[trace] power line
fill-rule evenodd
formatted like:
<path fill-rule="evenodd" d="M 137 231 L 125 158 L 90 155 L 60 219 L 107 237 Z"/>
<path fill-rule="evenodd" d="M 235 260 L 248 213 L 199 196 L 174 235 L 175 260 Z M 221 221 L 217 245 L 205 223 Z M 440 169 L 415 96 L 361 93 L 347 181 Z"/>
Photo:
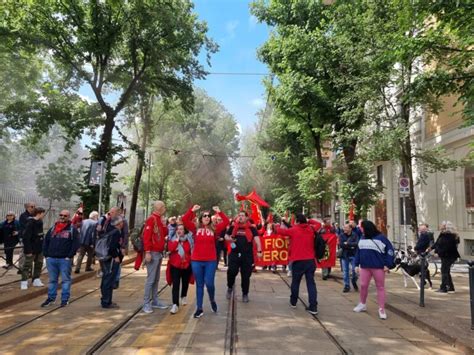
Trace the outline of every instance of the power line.
<path fill-rule="evenodd" d="M 205 157 L 214 157 L 233 158 L 231 159 L 238 158 L 256 158 L 256 156 L 255 155 L 251 155 L 229 154 L 216 154 L 204 153 L 199 147 L 195 148 L 200 150 L 200 152 L 196 152 L 191 150 L 186 150 L 175 148 L 166 147 L 158 146 L 152 146 L 148 147 L 151 148 L 164 151 L 168 151 L 172 152 L 176 155 L 181 154 L 193 155 Z"/>
<path fill-rule="evenodd" d="M 206 74 L 211 75 L 221 75 L 240 76 L 267 76 L 271 74 L 267 73 L 251 72 L 250 72 L 209 72 Z"/>

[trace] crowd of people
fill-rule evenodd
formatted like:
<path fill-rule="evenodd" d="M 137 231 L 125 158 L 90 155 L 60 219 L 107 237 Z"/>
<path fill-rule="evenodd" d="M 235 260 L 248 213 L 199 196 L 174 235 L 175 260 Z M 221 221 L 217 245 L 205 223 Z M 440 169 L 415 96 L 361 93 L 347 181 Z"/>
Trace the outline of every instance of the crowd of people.
<path fill-rule="evenodd" d="M 358 224 L 349 220 L 340 228 L 327 217 L 320 222 L 298 213 L 292 222 L 285 215 L 278 224 L 273 222 L 273 218 L 257 221 L 251 219 L 246 211 L 240 211 L 232 220 L 216 206 L 209 210 L 204 210 L 198 205 L 193 206 L 181 216 L 165 218 L 166 206 L 162 201 L 155 201 L 151 215 L 146 220 L 137 239 L 132 242 L 137 254 L 135 269 L 146 268 L 147 275 L 144 287 L 143 313 L 153 313 L 153 309 L 168 309 L 173 315 L 186 304 L 189 284 L 195 284 L 196 296 L 195 319 L 204 316 L 204 290 L 206 288 L 211 311 L 217 313 L 219 308 L 215 296 L 215 277 L 222 254 L 227 271 L 227 300 L 232 297 L 237 276 L 241 278 L 242 303 L 249 302 L 250 279 L 255 268 L 255 262 L 262 257 L 262 239 L 274 233 L 289 240 L 289 276 L 292 276 L 289 306 L 296 308 L 299 297 L 300 284 L 304 275 L 308 292 L 308 313 L 318 314 L 317 288 L 314 276 L 317 267 L 322 267 L 322 280 L 328 280 L 335 262 L 323 264 L 317 257 L 314 238 L 320 237 L 328 244 L 337 243 L 344 284 L 342 292 L 359 291 L 359 303 L 354 309 L 355 313 L 366 311 L 369 282 L 374 278 L 380 319 L 386 319 L 385 304 L 385 275 L 395 267 L 394 249 L 390 241 L 371 221 L 361 220 Z M 122 262 L 129 249 L 129 232 L 123 209 L 112 207 L 103 217 L 96 211 L 91 212 L 88 219 L 83 219 L 83 211 L 80 207 L 72 217 L 69 210 L 62 210 L 53 226 L 44 233 L 43 219 L 47 211 L 31 202 L 25 205 L 25 211 L 18 220 L 13 212 L 7 213 L 5 221 L 0 224 L 0 237 L 5 249 L 6 270 L 14 267 L 13 252 L 21 240 L 19 272 L 21 276 L 21 289 L 26 290 L 29 286 L 42 287 L 41 274 L 45 257 L 48 274 L 48 297 L 40 306 L 46 307 L 56 303 L 59 276 L 61 279 L 61 307 L 67 306 L 71 295 L 71 272 L 80 273 L 83 259 L 87 255 L 85 271 L 93 271 L 93 265 L 99 263 L 98 275 L 101 279 L 101 308 L 119 308 L 113 300 L 113 290 L 119 288 Z M 422 254 L 434 250 L 441 259 L 442 282 L 438 292 L 451 293 L 455 291 L 450 272 L 451 266 L 459 256 L 457 249 L 459 238 L 451 222 L 442 222 L 440 235 L 435 242 L 427 224 L 421 224 L 415 252 Z M 172 287 L 171 305 L 159 299 L 158 288 L 162 263 L 167 256 L 166 282 Z"/>

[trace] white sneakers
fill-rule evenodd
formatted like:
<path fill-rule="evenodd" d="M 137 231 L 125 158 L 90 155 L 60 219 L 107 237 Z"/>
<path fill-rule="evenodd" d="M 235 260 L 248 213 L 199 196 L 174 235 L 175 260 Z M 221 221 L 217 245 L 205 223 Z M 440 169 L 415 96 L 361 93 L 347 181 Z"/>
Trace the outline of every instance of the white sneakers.
<path fill-rule="evenodd" d="M 20 289 L 23 290 L 27 290 L 28 288 L 28 281 L 21 281 Z"/>
<path fill-rule="evenodd" d="M 292 273 L 291 270 L 288 270 L 287 273 L 287 277 L 292 277 Z"/>
<path fill-rule="evenodd" d="M 172 314 L 176 314 L 178 312 L 179 308 L 176 304 L 173 304 L 170 310 L 171 315 Z"/>
<path fill-rule="evenodd" d="M 186 297 L 182 297 L 181 300 L 181 305 L 187 305 L 187 298 Z"/>
<path fill-rule="evenodd" d="M 34 279 L 32 285 L 35 287 L 43 287 L 44 285 L 39 278 L 35 278 L 37 279 Z"/>
<path fill-rule="evenodd" d="M 358 312 L 363 312 L 367 310 L 367 308 L 366 304 L 360 303 L 352 310 L 355 312 L 360 313 Z"/>
<path fill-rule="evenodd" d="M 367 307 L 366 304 L 360 303 L 353 309 L 353 311 L 358 313 L 367 311 Z M 379 316 L 380 319 L 385 320 L 387 319 L 387 314 L 386 314 L 384 309 L 379 308 L 378 312 Z"/>

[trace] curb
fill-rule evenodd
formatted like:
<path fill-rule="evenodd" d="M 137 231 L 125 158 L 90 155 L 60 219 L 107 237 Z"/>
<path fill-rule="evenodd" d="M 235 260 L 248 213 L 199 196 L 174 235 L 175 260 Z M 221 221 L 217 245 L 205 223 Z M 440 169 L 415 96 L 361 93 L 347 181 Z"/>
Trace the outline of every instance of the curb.
<path fill-rule="evenodd" d="M 468 344 L 459 339 L 454 337 L 423 321 L 399 308 L 394 306 L 387 302 L 386 301 L 385 307 L 392 312 L 403 318 L 416 326 L 421 329 L 429 333 L 434 336 L 440 340 L 457 349 L 469 355 L 474 355 L 474 348 Z M 343 280 L 341 276 L 332 274 L 332 278 L 339 280 Z"/>
<path fill-rule="evenodd" d="M 47 293 L 47 287 L 43 287 L 41 288 L 29 293 L 21 295 L 17 297 L 0 302 L 0 310 L 17 304 L 31 300 L 37 297 Z M 86 280 L 95 276 L 97 272 L 91 271 L 75 277 L 72 280 L 72 284 L 74 284 Z M 135 256 L 128 259 L 121 264 L 123 265 L 127 265 L 135 262 L 136 256 Z"/>

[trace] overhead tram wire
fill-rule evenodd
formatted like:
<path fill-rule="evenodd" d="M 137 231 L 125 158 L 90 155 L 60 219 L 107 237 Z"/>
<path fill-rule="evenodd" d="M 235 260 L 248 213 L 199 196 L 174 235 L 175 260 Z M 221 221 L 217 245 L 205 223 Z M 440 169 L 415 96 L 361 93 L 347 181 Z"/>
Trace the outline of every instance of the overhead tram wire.
<path fill-rule="evenodd" d="M 168 151 L 172 152 L 177 155 L 182 154 L 187 155 L 191 155 L 202 156 L 203 158 L 208 157 L 219 157 L 235 159 L 242 158 L 256 158 L 256 156 L 254 155 L 246 155 L 234 154 L 236 155 L 228 154 L 213 154 L 203 153 L 201 149 L 198 147 L 195 148 L 200 150 L 200 152 L 193 151 L 189 150 L 184 150 L 175 148 L 158 146 L 150 146 L 150 148 L 163 151 Z"/>
<path fill-rule="evenodd" d="M 207 75 L 219 75 L 238 76 L 268 76 L 272 74 L 268 73 L 250 72 L 208 72 Z"/>

